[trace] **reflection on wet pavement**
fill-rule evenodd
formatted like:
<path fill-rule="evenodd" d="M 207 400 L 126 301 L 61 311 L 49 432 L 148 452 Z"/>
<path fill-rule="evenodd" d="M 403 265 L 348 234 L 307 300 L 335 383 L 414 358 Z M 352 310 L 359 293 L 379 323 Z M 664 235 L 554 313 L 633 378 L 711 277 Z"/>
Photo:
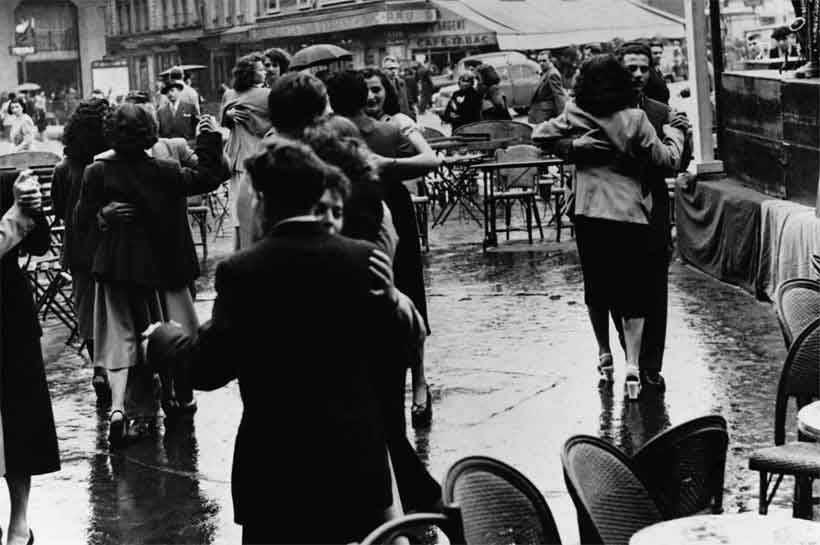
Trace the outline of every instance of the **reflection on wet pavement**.
<path fill-rule="evenodd" d="M 431 430 L 409 431 L 412 442 L 434 475 L 441 480 L 448 466 L 465 455 L 480 454 L 496 457 L 518 468 L 542 490 L 554 512 L 565 543 L 578 543 L 575 515 L 563 482 L 559 454 L 565 438 L 577 433 L 600 435 L 631 454 L 658 431 L 696 416 L 717 412 L 727 419 L 730 436 L 724 503 L 727 512 L 757 510 L 757 474 L 746 469 L 751 450 L 772 444 L 775 389 L 785 352 L 773 308 L 675 261 L 671 271 L 669 327 L 664 372 L 669 388 L 665 395 L 646 395 L 637 404 L 623 401 L 623 354 L 616 353 L 616 382 L 610 391 L 597 389 L 596 348 L 584 307 L 581 272 L 573 242 L 542 244 L 537 251 L 519 250 L 482 254 L 475 225 L 455 219 L 434 231 L 426 267 L 432 334 L 427 344 L 427 374 L 433 397 L 434 420 Z M 90 364 L 64 345 L 65 331 L 49 321 L 44 346 L 64 468 L 59 473 L 35 478 L 31 503 L 32 526 L 42 543 L 237 543 L 241 532 L 231 519 L 230 474 L 233 441 L 241 410 L 236 384 L 217 392 L 197 393 L 200 409 L 188 426 L 159 430 L 156 437 L 116 454 L 107 453 L 106 416 L 94 409 Z M 215 258 L 206 266 L 209 275 L 198 283 L 197 311 L 206 319 L 214 296 L 211 285 Z M 785 478 L 772 510 L 790 510 L 791 481 Z M 276 433 L 273 421 L 270 448 L 298 448 Z M 220 240 L 213 254 L 224 257 L 229 243 Z"/>

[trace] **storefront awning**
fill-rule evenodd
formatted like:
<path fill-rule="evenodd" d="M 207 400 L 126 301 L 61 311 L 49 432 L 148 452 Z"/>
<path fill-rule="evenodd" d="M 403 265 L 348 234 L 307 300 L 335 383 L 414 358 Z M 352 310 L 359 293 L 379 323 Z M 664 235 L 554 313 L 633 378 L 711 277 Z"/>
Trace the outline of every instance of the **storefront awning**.
<path fill-rule="evenodd" d="M 640 38 L 659 37 L 679 39 L 685 36 L 683 20 L 675 16 L 646 6 L 634 0 L 434 0 L 437 5 L 452 11 L 489 29 L 495 31 L 499 47 L 503 50 L 533 50 L 609 41 L 615 38 L 630 40 Z"/>

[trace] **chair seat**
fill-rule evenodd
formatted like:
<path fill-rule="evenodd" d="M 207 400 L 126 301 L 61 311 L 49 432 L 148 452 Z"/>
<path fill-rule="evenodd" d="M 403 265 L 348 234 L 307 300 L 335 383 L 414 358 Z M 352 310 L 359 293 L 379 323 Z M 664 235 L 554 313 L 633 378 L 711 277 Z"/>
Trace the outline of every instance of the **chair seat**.
<path fill-rule="evenodd" d="M 203 205 L 199 205 L 197 206 L 188 206 L 188 212 L 192 214 L 199 214 L 206 213 L 210 210 L 207 206 Z"/>
<path fill-rule="evenodd" d="M 791 475 L 795 474 L 820 476 L 820 444 L 808 442 L 792 442 L 784 445 L 770 447 L 759 450 L 751 454 L 749 461 L 749 469 L 757 471 L 763 471 Z"/>
<path fill-rule="evenodd" d="M 412 195 L 411 198 L 413 204 L 421 204 L 428 203 L 429 201 L 429 197 L 425 196 Z"/>

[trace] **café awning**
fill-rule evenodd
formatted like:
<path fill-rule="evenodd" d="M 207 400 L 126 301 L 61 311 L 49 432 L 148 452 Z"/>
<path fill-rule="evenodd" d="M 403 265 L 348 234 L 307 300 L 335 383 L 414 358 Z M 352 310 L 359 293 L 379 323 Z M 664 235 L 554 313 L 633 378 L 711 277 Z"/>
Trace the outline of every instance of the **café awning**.
<path fill-rule="evenodd" d="M 615 38 L 626 40 L 655 37 L 679 39 L 685 36 L 683 19 L 645 5 L 636 0 L 435 0 L 436 4 L 495 32 L 500 50 L 533 50 L 609 41 Z"/>

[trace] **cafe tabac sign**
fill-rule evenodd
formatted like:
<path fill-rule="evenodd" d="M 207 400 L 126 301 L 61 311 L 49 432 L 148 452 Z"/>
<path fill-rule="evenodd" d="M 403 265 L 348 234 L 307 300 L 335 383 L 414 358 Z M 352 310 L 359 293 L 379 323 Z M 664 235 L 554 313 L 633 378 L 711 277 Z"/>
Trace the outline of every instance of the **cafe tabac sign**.
<path fill-rule="evenodd" d="M 439 17 L 435 24 L 431 25 L 428 31 L 423 33 L 413 34 L 411 38 L 411 48 L 416 49 L 473 47 L 488 45 L 496 45 L 496 33 L 445 8 L 439 8 Z"/>
<path fill-rule="evenodd" d="M 313 20 L 306 20 L 294 21 L 290 20 L 285 24 L 279 24 L 254 28 L 251 32 L 251 40 L 257 41 L 272 38 L 291 37 L 332 33 L 377 26 L 401 25 L 421 23 L 434 23 L 437 19 L 437 11 L 433 8 L 421 9 L 383 9 L 345 14 L 334 13 L 330 18 L 326 14 Z"/>

